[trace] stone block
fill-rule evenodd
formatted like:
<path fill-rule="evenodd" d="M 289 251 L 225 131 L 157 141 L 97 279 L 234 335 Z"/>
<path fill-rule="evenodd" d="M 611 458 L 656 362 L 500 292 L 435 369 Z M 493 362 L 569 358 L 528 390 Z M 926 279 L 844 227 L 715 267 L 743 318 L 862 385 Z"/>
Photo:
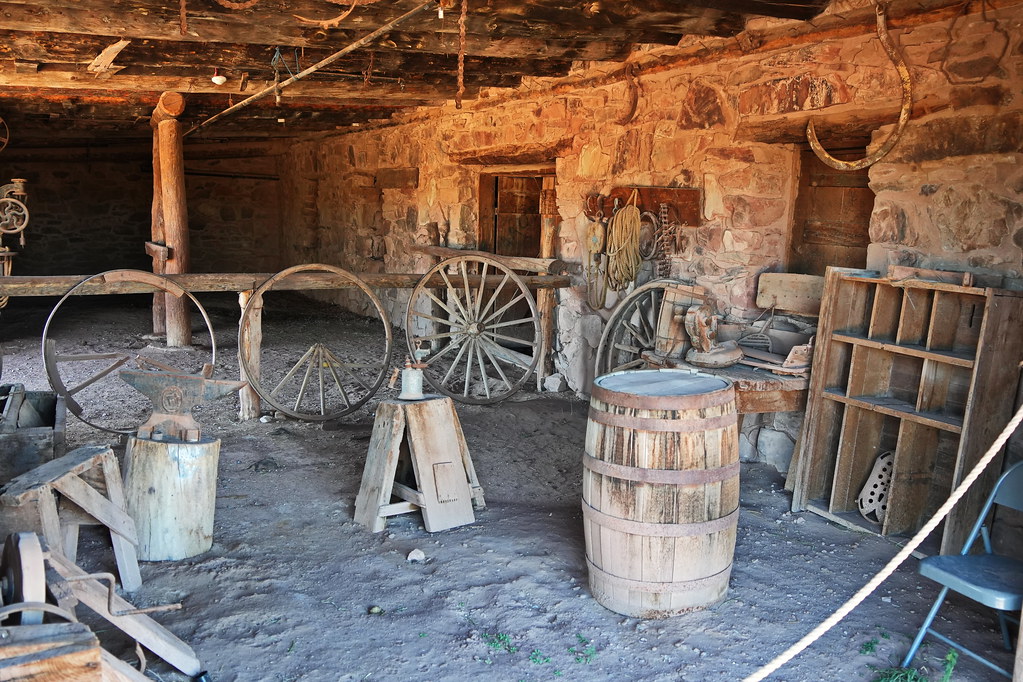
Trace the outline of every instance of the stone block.
<path fill-rule="evenodd" d="M 548 392 L 565 392 L 568 388 L 568 384 L 564 376 L 560 373 L 555 373 L 546 377 L 543 382 L 544 390 Z"/>
<path fill-rule="evenodd" d="M 721 96 L 716 89 L 705 83 L 697 81 L 688 90 L 682 102 L 681 108 L 677 121 L 678 126 L 683 129 L 692 129 L 703 130 L 725 124 L 724 106 Z"/>
<path fill-rule="evenodd" d="M 738 113 L 743 116 L 756 116 L 780 114 L 818 109 L 851 101 L 852 97 L 847 86 L 837 75 L 817 76 L 803 74 L 795 76 L 776 79 L 748 87 L 738 96 Z"/>

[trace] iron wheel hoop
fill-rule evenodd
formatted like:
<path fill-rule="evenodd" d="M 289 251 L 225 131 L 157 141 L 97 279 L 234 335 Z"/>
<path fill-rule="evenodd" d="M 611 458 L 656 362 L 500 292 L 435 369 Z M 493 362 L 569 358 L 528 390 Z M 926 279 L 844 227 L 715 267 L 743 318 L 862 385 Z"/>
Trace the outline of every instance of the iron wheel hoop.
<path fill-rule="evenodd" d="M 594 378 L 613 372 L 643 367 L 642 353 L 655 350 L 658 321 L 664 297 L 664 291 L 673 286 L 686 283 L 673 279 L 657 279 L 640 286 L 623 299 L 613 311 L 606 324 L 597 348 L 595 361 Z"/>
<path fill-rule="evenodd" d="M 308 365 L 304 379 L 312 378 L 312 367 L 317 366 L 316 378 L 323 398 L 318 412 L 299 409 L 304 398 L 305 386 L 300 386 L 296 404 L 286 405 L 277 395 L 294 376 L 287 374 L 272 391 L 261 382 L 260 372 L 255 370 L 246 354 L 240 353 L 240 363 L 243 373 L 250 386 L 265 402 L 284 414 L 300 420 L 325 421 L 338 418 L 359 409 L 376 393 L 389 372 L 393 341 L 393 334 L 389 318 L 379 298 L 358 276 L 344 269 L 326 264 L 302 264 L 285 269 L 268 279 L 253 292 L 242 312 L 238 339 L 239 349 L 244 348 L 257 310 L 262 311 L 262 296 L 289 276 L 302 272 L 329 272 L 352 284 L 368 298 L 384 329 L 384 353 L 379 362 L 379 370 L 365 383 L 352 371 L 364 367 L 371 368 L 377 366 L 343 362 L 343 357 L 351 353 L 335 353 L 324 343 L 317 342 L 291 369 L 296 376 L 301 367 Z M 338 409 L 326 409 L 327 393 L 334 393 L 344 405 Z M 342 385 L 352 386 L 353 382 L 360 386 L 365 395 L 356 393 L 356 388 L 343 389 Z M 348 398 L 348 389 L 360 397 L 354 400 Z M 261 353 L 267 346 L 261 342 Z M 331 384 L 339 390 L 331 391 Z M 347 375 L 347 382 L 341 379 Z"/>
<path fill-rule="evenodd" d="M 8 126 L 5 120 L 0 116 L 0 151 L 3 151 L 6 147 L 10 138 L 10 131 Z"/>
<path fill-rule="evenodd" d="M 141 365 L 159 366 L 137 354 L 127 353 L 106 353 L 104 358 L 92 358 L 115 360 L 113 364 L 70 389 L 66 385 L 58 367 L 61 362 L 72 362 L 89 359 L 92 354 L 72 355 L 58 355 L 55 340 L 50 338 L 52 324 L 58 311 L 69 298 L 77 294 L 92 281 L 135 283 L 150 285 L 154 291 L 161 291 L 176 297 L 186 296 L 200 313 L 209 334 L 211 343 L 211 353 L 210 366 L 215 367 L 217 356 L 216 341 L 210 318 L 195 296 L 169 278 L 146 271 L 121 269 L 103 272 L 85 278 L 70 289 L 56 304 L 47 318 L 42 335 L 42 356 L 46 373 L 51 387 L 56 393 L 64 398 L 67 409 L 80 420 L 93 427 L 111 433 L 134 434 L 145 418 L 133 426 L 117 428 L 99 423 L 83 415 L 85 411 L 81 404 L 74 398 L 74 394 L 102 380 L 119 366 L 126 364 L 133 357 Z M 172 367 L 163 366 L 162 368 L 183 371 Z"/>
<path fill-rule="evenodd" d="M 492 404 L 508 398 L 518 390 L 532 374 L 539 360 L 540 322 L 534 298 L 520 277 L 507 267 L 493 259 L 479 256 L 457 256 L 438 263 L 419 280 L 410 297 L 406 313 L 406 331 L 409 353 L 413 358 L 418 343 L 431 351 L 423 361 L 429 366 L 424 370 L 424 377 L 433 389 L 460 402 L 472 404 Z M 504 321 L 503 316 L 520 299 L 528 305 L 530 316 Z M 484 396 L 474 395 L 471 382 L 473 371 L 488 378 L 480 384 L 484 387 Z M 471 286 L 468 279 L 479 275 L 501 277 L 501 281 L 491 290 L 484 279 Z M 495 299 L 511 282 L 512 302 L 501 304 Z M 447 301 L 442 301 L 428 291 L 440 288 L 447 289 Z M 532 348 L 529 356 L 514 349 L 509 344 Z M 429 285 L 435 275 L 443 278 L 443 286 Z M 452 377 L 464 358 L 464 374 Z M 417 328 L 431 325 L 435 327 L 418 334 Z M 496 390 L 490 388 L 490 379 L 500 382 Z M 453 357 L 450 365 L 444 365 L 449 354 Z M 474 265 L 477 273 L 469 273 L 470 265 Z M 516 331 L 522 338 L 512 336 Z M 508 368 L 507 374 L 500 361 Z"/>

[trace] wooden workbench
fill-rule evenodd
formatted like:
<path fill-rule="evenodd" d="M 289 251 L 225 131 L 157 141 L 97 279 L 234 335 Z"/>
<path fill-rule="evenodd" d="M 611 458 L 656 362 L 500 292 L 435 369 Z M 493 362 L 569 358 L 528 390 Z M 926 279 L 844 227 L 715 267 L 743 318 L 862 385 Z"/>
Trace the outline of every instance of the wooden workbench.
<path fill-rule="evenodd" d="M 677 359 L 662 356 L 643 354 L 650 367 L 689 369 L 731 380 L 735 386 L 737 407 L 737 411 L 742 414 L 801 411 L 805 408 L 807 398 L 809 381 L 808 377 L 778 375 L 767 370 L 757 369 L 740 364 L 718 369 L 698 367 Z"/>

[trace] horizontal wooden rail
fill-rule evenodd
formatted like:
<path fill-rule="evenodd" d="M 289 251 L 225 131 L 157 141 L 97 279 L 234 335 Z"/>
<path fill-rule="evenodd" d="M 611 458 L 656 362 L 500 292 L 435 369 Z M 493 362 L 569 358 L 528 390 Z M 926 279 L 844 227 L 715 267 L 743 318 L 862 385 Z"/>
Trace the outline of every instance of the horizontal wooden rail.
<path fill-rule="evenodd" d="M 210 292 L 240 292 L 256 289 L 275 273 L 191 273 L 166 276 L 191 293 Z M 0 277 L 0 296 L 62 296 L 88 276 L 82 275 L 57 275 L 53 276 L 14 276 Z M 351 284 L 328 272 L 302 272 L 286 278 L 275 285 L 275 290 L 324 290 L 350 288 Z M 153 293 L 153 287 L 140 282 L 106 281 L 99 276 L 81 288 L 77 293 L 87 295 Z M 423 275 L 411 273 L 365 273 L 357 276 L 370 288 L 414 288 Z M 520 277 L 526 286 L 538 288 L 561 288 L 571 286 L 570 277 L 559 275 L 532 275 Z M 434 274 L 429 284 L 438 288 L 447 286 L 442 277 Z M 495 286 L 504 278 L 500 275 L 487 276 L 488 284 Z M 479 286 L 479 276 L 469 276 L 469 286 Z"/>

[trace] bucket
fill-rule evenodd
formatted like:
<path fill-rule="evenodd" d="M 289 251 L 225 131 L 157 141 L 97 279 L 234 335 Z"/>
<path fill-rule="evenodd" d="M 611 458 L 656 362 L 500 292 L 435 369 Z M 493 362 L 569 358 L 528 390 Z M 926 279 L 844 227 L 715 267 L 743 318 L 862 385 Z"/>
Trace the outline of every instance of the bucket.
<path fill-rule="evenodd" d="M 727 592 L 734 552 L 739 501 L 739 474 L 737 416 L 733 386 L 729 380 L 685 369 L 621 371 L 596 378 L 593 385 L 585 445 L 582 496 L 586 552 L 591 592 L 598 603 L 617 613 L 638 618 L 663 618 L 721 602 Z"/>

